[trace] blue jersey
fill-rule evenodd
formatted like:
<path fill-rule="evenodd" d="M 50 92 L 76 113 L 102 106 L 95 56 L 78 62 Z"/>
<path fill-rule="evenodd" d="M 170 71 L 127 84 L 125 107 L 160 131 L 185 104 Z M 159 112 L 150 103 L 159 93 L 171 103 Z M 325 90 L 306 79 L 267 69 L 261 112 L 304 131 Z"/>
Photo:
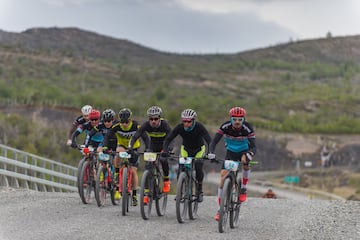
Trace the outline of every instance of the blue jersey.
<path fill-rule="evenodd" d="M 256 152 L 255 139 L 255 133 L 252 127 L 248 122 L 244 121 L 240 129 L 235 129 L 230 121 L 226 121 L 228 122 L 223 123 L 217 131 L 213 140 L 210 146 L 210 152 L 214 152 L 216 144 L 219 142 L 222 137 L 224 137 L 225 144 L 226 150 L 236 153 L 245 152 L 250 151 L 254 153 Z"/>

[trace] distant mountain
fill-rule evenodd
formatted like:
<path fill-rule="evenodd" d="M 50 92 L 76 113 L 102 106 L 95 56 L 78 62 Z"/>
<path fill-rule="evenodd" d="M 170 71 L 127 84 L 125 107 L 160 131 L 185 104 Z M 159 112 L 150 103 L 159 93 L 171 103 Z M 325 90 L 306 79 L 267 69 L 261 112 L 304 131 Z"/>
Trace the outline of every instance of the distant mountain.
<path fill-rule="evenodd" d="M 336 143 L 349 154 L 347 160 L 343 162 L 344 151 L 339 151 L 334 163 L 349 166 L 358 166 L 356 144 L 348 148 L 343 147 L 345 140 L 335 136 L 360 134 L 360 36 L 334 37 L 291 42 L 271 47 L 231 54 L 176 54 L 157 51 L 125 40 L 117 39 L 74 28 L 33 28 L 20 33 L 0 32 L 0 142 L 18 148 L 65 162 L 76 162 L 79 156 L 77 151 L 64 147 L 66 133 L 73 118 L 79 114 L 80 106 L 90 104 L 101 110 L 112 108 L 117 112 L 124 107 L 131 108 L 135 118 L 142 122 L 145 118 L 146 109 L 153 104 L 163 107 L 165 117 L 174 127 L 179 121 L 180 112 L 187 107 L 197 110 L 199 120 L 213 133 L 228 117 L 228 110 L 234 106 L 246 107 L 247 120 L 253 124 L 259 137 L 257 159 L 267 163 L 260 167 L 264 169 L 292 168 L 296 159 L 317 162 L 321 145 Z"/>

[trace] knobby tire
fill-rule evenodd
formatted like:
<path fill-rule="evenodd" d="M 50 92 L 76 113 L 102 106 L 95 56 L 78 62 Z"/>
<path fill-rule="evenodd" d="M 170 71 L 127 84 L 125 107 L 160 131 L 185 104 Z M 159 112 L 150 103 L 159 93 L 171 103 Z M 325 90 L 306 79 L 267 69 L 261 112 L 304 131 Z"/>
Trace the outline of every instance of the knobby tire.
<path fill-rule="evenodd" d="M 177 184 L 176 203 L 176 211 L 177 219 L 179 223 L 184 223 L 187 211 L 189 199 L 188 200 L 187 189 L 187 176 L 185 172 L 181 172 L 178 179 Z"/>

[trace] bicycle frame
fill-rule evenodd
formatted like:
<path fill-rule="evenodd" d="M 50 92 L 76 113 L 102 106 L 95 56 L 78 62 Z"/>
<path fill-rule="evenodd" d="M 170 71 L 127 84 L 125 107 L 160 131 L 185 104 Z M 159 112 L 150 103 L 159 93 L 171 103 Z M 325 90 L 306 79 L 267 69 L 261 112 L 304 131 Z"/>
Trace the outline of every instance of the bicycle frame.
<path fill-rule="evenodd" d="M 133 175 L 132 169 L 130 165 L 129 158 L 131 158 L 131 155 L 126 152 L 119 152 L 119 156 L 121 161 L 121 167 L 119 171 L 119 190 L 122 194 L 121 200 L 122 204 L 122 214 L 124 217 L 129 210 L 129 200 L 132 195 L 132 173 Z"/>

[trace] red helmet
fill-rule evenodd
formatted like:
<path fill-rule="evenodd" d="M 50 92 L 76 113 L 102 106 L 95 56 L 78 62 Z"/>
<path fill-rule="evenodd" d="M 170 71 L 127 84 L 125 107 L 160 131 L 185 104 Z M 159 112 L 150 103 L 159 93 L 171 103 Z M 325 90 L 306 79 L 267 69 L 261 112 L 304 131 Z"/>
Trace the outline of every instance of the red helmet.
<path fill-rule="evenodd" d="M 230 109 L 229 114 L 230 117 L 244 117 L 246 116 L 246 112 L 244 108 L 238 107 L 234 107 Z"/>
<path fill-rule="evenodd" d="M 100 111 L 96 110 L 97 109 L 92 109 L 89 114 L 88 116 L 90 120 L 93 119 L 99 119 L 101 114 Z"/>

